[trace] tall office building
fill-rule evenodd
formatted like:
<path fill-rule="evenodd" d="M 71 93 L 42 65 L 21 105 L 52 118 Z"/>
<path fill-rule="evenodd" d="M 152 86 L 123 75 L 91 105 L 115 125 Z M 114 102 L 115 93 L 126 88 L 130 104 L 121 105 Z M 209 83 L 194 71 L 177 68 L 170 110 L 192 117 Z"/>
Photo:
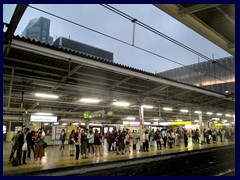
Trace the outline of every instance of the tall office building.
<path fill-rule="evenodd" d="M 32 19 L 28 24 L 21 35 L 22 36 L 24 36 L 26 38 L 30 38 L 32 40 L 40 41 L 47 44 L 47 43 L 51 45 L 53 44 L 53 37 L 49 36 L 50 32 L 50 20 L 43 17 L 39 17 L 41 18 Z"/>

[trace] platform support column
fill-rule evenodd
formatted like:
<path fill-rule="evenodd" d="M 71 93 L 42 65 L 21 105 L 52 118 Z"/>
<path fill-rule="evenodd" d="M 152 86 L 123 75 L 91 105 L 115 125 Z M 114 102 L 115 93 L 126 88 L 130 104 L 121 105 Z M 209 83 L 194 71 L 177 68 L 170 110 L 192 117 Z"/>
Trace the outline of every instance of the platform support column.
<path fill-rule="evenodd" d="M 140 146 L 140 151 L 143 151 L 143 142 L 142 144 L 143 140 L 144 124 L 144 110 L 142 105 L 140 105 L 139 110 L 139 122 L 140 120 L 139 128 L 139 132 Z"/>
<path fill-rule="evenodd" d="M 199 114 L 199 123 L 200 127 L 199 128 L 199 132 L 200 136 L 199 141 L 200 145 L 204 140 L 203 133 L 203 125 L 202 118 L 202 114 L 203 113 Z"/>

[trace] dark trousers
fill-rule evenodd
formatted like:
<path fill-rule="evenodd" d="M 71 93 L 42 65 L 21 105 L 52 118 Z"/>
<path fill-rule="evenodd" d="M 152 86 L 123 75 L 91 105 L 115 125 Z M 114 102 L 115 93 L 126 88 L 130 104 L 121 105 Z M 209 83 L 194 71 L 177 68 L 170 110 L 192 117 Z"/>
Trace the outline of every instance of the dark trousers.
<path fill-rule="evenodd" d="M 75 159 L 79 159 L 80 149 L 79 145 L 75 145 L 76 147 L 76 155 Z"/>
<path fill-rule="evenodd" d="M 28 151 L 27 156 L 30 160 L 31 156 L 31 146 L 29 142 L 27 145 L 28 148 L 27 153 Z"/>
<path fill-rule="evenodd" d="M 23 163 L 25 164 L 26 163 L 26 159 L 27 151 L 22 151 L 22 149 L 20 148 L 18 152 L 18 155 L 19 165 L 21 165 L 22 156 L 22 152 L 23 152 Z"/>
<path fill-rule="evenodd" d="M 159 140 L 156 141 L 157 145 L 157 149 L 161 149 L 161 141 Z"/>
<path fill-rule="evenodd" d="M 133 144 L 133 150 L 136 150 L 136 144 Z"/>
<path fill-rule="evenodd" d="M 61 142 L 60 150 L 63 149 L 64 149 L 64 141 L 62 139 Z"/>
<path fill-rule="evenodd" d="M 92 152 L 94 155 L 94 144 L 92 143 L 88 143 L 88 153 L 90 153 L 90 150 L 92 146 Z"/>
<path fill-rule="evenodd" d="M 108 142 L 108 151 L 111 151 L 112 142 Z"/>
<path fill-rule="evenodd" d="M 143 144 L 143 151 L 149 151 L 149 143 L 146 139 L 145 142 Z"/>
<path fill-rule="evenodd" d="M 167 138 L 168 137 L 164 137 L 163 139 L 164 143 L 164 147 L 166 148 Z"/>
<path fill-rule="evenodd" d="M 17 149 L 12 148 L 12 151 L 9 158 L 9 162 L 10 160 L 11 162 L 14 155 L 14 153 L 15 153 Z"/>

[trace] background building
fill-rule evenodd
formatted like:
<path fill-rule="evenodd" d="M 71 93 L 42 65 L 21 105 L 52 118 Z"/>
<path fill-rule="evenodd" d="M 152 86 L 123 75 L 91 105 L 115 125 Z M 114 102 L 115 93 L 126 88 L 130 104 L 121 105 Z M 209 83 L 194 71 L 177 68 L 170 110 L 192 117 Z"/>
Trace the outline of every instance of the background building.
<path fill-rule="evenodd" d="M 32 19 L 28 24 L 21 35 L 22 36 L 26 37 L 24 38 L 29 38 L 33 40 L 40 41 L 47 44 L 47 43 L 52 45 L 53 41 L 53 37 L 49 36 L 50 28 L 50 20 L 43 17 L 39 17 L 41 18 Z"/>
<path fill-rule="evenodd" d="M 170 70 L 158 73 L 157 73 L 159 76 L 175 80 L 189 84 L 192 84 L 206 89 L 225 94 L 229 94 L 230 95 L 235 96 L 235 58 L 233 57 L 225 57 L 227 58 L 216 59 L 218 60 L 202 62 Z"/>
<path fill-rule="evenodd" d="M 63 48 L 80 52 L 90 55 L 95 56 L 99 58 L 99 57 L 109 61 L 113 61 L 113 53 L 108 51 L 104 50 L 91 46 L 75 41 L 68 38 L 60 37 L 54 41 L 53 44 L 54 45 Z"/>

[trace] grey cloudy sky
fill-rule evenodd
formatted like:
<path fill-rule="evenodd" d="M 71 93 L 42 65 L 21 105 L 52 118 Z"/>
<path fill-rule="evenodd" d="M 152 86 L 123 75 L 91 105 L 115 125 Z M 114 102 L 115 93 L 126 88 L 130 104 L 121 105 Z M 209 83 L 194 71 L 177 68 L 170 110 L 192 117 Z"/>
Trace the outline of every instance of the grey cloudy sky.
<path fill-rule="evenodd" d="M 67 37 L 71 39 L 109 51 L 114 53 L 114 61 L 118 63 L 146 71 L 154 73 L 180 67 L 179 65 L 156 56 L 152 55 L 135 48 L 90 31 L 39 11 L 32 8 L 28 7 L 17 28 L 15 35 L 20 35 L 30 20 L 34 18 L 44 17 L 51 20 L 50 31 L 50 35 L 55 38 L 60 36 Z M 112 6 L 167 35 L 186 45 L 210 58 L 214 55 L 215 60 L 216 59 L 230 56 L 231 55 L 206 39 L 171 17 L 154 6 L 150 4 L 114 4 Z M 89 5 L 85 4 L 34 4 L 33 6 L 87 27 L 130 43 L 132 43 L 133 28 L 133 24 L 128 20 L 98 4 L 93 4 Z M 142 48 L 178 62 L 185 65 L 193 64 L 198 62 L 207 61 L 204 59 L 200 58 L 196 55 L 149 31 L 137 25 L 136 24 L 135 39 L 135 45 Z M 16 5 L 3 4 L 3 22 L 9 22 Z"/>

